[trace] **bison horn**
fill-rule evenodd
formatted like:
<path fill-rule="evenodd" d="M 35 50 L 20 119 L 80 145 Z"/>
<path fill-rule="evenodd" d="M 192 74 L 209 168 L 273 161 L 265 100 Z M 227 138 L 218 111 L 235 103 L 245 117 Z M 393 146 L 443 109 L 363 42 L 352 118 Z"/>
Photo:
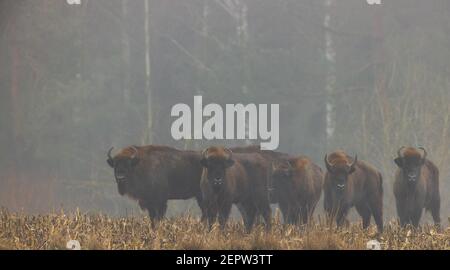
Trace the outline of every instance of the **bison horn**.
<path fill-rule="evenodd" d="M 424 147 L 419 147 L 418 149 L 422 150 L 423 151 L 423 155 L 422 159 L 425 160 L 427 156 L 427 152 Z"/>
<path fill-rule="evenodd" d="M 356 154 L 355 153 L 355 157 L 351 165 L 350 166 L 351 169 L 353 169 L 356 164 L 358 159 Z"/>
<path fill-rule="evenodd" d="M 405 148 L 407 147 L 403 146 L 399 148 L 397 152 L 398 157 L 402 158 L 400 157 L 402 157 L 402 153 L 401 153 L 404 148 Z"/>
<path fill-rule="evenodd" d="M 137 157 L 138 151 L 136 147 L 134 146 L 129 147 L 134 151 L 133 156 L 132 154 L 131 159 L 135 159 Z"/>
<path fill-rule="evenodd" d="M 209 148 L 207 148 L 203 150 L 201 154 L 202 157 L 206 159 L 207 157 L 207 155 Z"/>
<path fill-rule="evenodd" d="M 228 158 L 230 161 L 232 157 L 232 151 L 228 148 L 224 148 L 224 151 L 228 153 L 229 157 L 228 155 Z"/>
<path fill-rule="evenodd" d="M 277 169 L 277 165 L 276 165 L 275 161 L 272 161 L 271 166 L 272 164 L 271 168 L 272 166 L 272 172 L 276 170 Z"/>
<path fill-rule="evenodd" d="M 286 160 L 286 163 L 289 169 L 292 169 L 292 166 L 290 162 L 288 161 L 290 160 Z"/>
<path fill-rule="evenodd" d="M 113 159 L 111 155 L 112 151 L 114 148 L 115 147 L 111 147 L 108 152 L 107 155 L 107 156 L 111 161 Z"/>
<path fill-rule="evenodd" d="M 333 171 L 332 170 L 333 165 L 329 163 L 328 159 L 328 155 L 326 154 L 324 158 L 324 160 L 326 167 L 329 172 Z"/>

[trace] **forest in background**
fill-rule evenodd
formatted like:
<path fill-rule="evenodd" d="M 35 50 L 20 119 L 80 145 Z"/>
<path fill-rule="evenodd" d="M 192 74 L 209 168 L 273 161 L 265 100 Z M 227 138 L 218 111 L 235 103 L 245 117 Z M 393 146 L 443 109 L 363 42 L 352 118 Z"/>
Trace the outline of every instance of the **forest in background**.
<path fill-rule="evenodd" d="M 307 155 L 323 167 L 323 154 L 338 148 L 357 154 L 359 158 L 371 162 L 383 171 L 385 196 L 385 220 L 396 216 L 392 187 L 396 150 L 403 145 L 424 146 L 440 169 L 443 220 L 450 215 L 449 185 L 450 121 L 450 2 L 446 0 L 384 0 L 381 6 L 369 5 L 363 0 L 82 0 L 80 5 L 68 5 L 65 0 L 0 0 L 0 205 L 14 211 L 38 213 L 62 208 L 122 215 L 139 212 L 135 203 L 118 195 L 111 169 L 106 165 L 106 152 L 112 145 L 117 148 L 133 144 L 165 144 L 184 149 L 198 149 L 216 143 L 232 146 L 254 141 L 174 141 L 170 134 L 170 107 L 180 102 L 192 105 L 194 95 L 202 95 L 205 103 L 280 103 L 280 151 Z M 195 202 L 177 202 L 169 207 L 170 215 L 190 210 L 195 211 Z"/>

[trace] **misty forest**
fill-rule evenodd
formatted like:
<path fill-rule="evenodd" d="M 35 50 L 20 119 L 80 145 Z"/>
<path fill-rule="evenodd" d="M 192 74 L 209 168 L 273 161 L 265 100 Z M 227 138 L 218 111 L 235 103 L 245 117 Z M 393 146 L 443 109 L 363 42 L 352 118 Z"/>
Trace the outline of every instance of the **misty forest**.
<path fill-rule="evenodd" d="M 144 214 L 135 202 L 118 194 L 113 172 L 106 162 L 108 149 L 113 146 L 116 150 L 129 145 L 161 144 L 183 149 L 201 150 L 210 145 L 238 146 L 259 143 L 255 140 L 175 140 L 171 135 L 171 107 L 180 102 L 193 106 L 194 96 L 203 96 L 203 103 L 279 104 L 279 151 L 296 155 L 305 154 L 324 169 L 323 158 L 326 152 L 342 149 L 372 163 L 383 172 L 385 221 L 396 217 L 392 186 L 396 167 L 393 161 L 400 146 L 423 146 L 440 170 L 441 210 L 445 225 L 450 212 L 450 9 L 449 0 L 384 0 L 382 5 L 369 5 L 363 0 L 81 0 L 79 4 L 70 4 L 65 0 L 0 0 L 0 206 L 25 213 L 45 213 L 62 209 L 98 212 L 121 216 Z M 199 213 L 196 201 L 170 201 L 168 216 Z M 323 207 L 319 203 L 317 213 L 322 213 Z M 432 220 L 427 213 L 423 220 Z"/>

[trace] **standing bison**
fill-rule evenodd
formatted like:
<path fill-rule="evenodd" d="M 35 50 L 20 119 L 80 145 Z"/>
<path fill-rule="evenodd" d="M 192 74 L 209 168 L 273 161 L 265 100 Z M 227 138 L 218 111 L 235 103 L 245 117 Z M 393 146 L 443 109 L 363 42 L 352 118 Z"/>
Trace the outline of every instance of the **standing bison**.
<path fill-rule="evenodd" d="M 324 208 L 329 215 L 336 218 L 337 225 L 341 226 L 345 219 L 349 210 L 354 206 L 361 217 L 363 221 L 363 228 L 367 228 L 370 224 L 371 215 L 373 215 L 379 232 L 383 231 L 383 223 L 382 200 L 383 196 L 382 179 L 381 173 L 372 166 L 363 161 L 358 161 L 357 156 L 353 159 L 342 151 L 337 151 L 325 156 L 325 163 L 327 170 L 324 182 Z"/>
<path fill-rule="evenodd" d="M 201 193 L 199 185 L 202 168 L 200 164 L 200 153 L 195 151 L 184 151 L 165 146 L 150 145 L 141 147 L 135 146 L 131 146 L 123 149 L 113 157 L 111 156 L 112 148 L 109 150 L 107 163 L 114 169 L 114 174 L 117 184 L 119 194 L 128 196 L 138 201 L 141 208 L 147 210 L 152 219 L 159 220 L 164 217 L 167 207 L 167 201 L 173 199 L 183 200 L 192 198 L 196 198 L 202 210 Z"/>
<path fill-rule="evenodd" d="M 236 204 L 242 214 L 247 231 L 251 230 L 257 213 L 262 213 L 267 227 L 270 227 L 271 221 L 271 212 L 267 189 L 268 179 L 269 176 L 265 166 L 265 160 L 257 153 L 237 153 L 233 154 L 231 150 L 223 147 L 210 147 L 203 151 L 201 162 L 203 169 L 200 185 L 203 196 L 203 203 L 209 226 L 216 220 L 217 216 L 221 227 L 223 229 L 227 221 L 233 204 Z"/>
<path fill-rule="evenodd" d="M 312 216 L 315 207 L 321 196 L 323 181 L 323 175 L 322 170 L 307 157 L 297 157 L 285 160 L 284 162 L 274 163 L 272 174 L 274 189 L 281 210 L 286 223 L 293 224 L 301 223 L 306 224 Z"/>
<path fill-rule="evenodd" d="M 260 165 L 264 167 L 263 169 L 269 171 L 268 190 L 270 201 L 271 203 L 276 204 L 280 202 L 275 191 L 274 193 L 274 186 L 272 174 L 270 173 L 273 164 L 278 164 L 283 162 L 290 158 L 294 158 L 288 154 L 271 150 L 261 150 L 259 145 L 248 145 L 250 146 L 235 147 L 231 149 L 233 153 L 256 153 L 260 155 L 265 161 Z"/>
<path fill-rule="evenodd" d="M 401 147 L 397 153 L 398 157 L 393 160 L 398 167 L 396 174 L 394 185 L 394 193 L 396 200 L 397 211 L 401 225 L 411 224 L 417 228 L 418 225 L 424 208 L 431 212 L 434 221 L 436 225 L 440 225 L 440 205 L 439 182 L 439 173 L 438 169 L 431 161 L 427 159 L 427 151 L 423 148 L 418 149 L 411 147 Z M 422 154 L 419 150 L 423 152 Z"/>

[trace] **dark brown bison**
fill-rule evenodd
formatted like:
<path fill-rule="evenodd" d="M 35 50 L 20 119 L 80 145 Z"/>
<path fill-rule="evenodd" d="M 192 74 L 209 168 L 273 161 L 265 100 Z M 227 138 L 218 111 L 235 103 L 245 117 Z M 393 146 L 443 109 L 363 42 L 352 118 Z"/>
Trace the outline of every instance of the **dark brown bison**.
<path fill-rule="evenodd" d="M 439 171 L 432 161 L 427 159 L 427 151 L 423 148 L 418 149 L 411 147 L 401 147 L 398 151 L 398 157 L 393 160 L 398 167 L 396 174 L 394 185 L 394 193 L 396 200 L 397 213 L 400 220 L 401 225 L 411 224 L 417 228 L 418 225 L 424 208 L 431 212 L 434 221 L 436 225 L 440 225 L 440 205 L 439 182 Z M 423 152 L 423 154 L 419 150 Z"/>
<path fill-rule="evenodd" d="M 349 210 L 354 206 L 361 217 L 363 221 L 363 228 L 367 228 L 370 224 L 371 215 L 373 215 L 379 232 L 383 231 L 383 214 L 382 209 L 383 205 L 382 201 L 383 199 L 382 176 L 380 172 L 366 162 L 362 161 L 358 161 L 357 156 L 353 159 L 342 151 L 337 151 L 325 156 L 325 163 L 327 170 L 324 182 L 324 207 L 329 216 L 336 218 L 337 225 L 341 226 L 345 219 Z"/>
<path fill-rule="evenodd" d="M 288 159 L 293 158 L 291 155 L 284 153 L 271 150 L 261 150 L 259 145 L 250 145 L 248 146 L 236 147 L 230 149 L 235 153 L 258 153 L 264 160 L 263 166 L 265 170 L 269 171 L 269 177 L 268 190 L 271 203 L 275 204 L 279 202 L 279 200 L 276 193 L 274 192 L 273 179 L 271 172 L 272 166 L 274 164 L 282 163 Z"/>
<path fill-rule="evenodd" d="M 274 163 L 272 174 L 274 189 L 281 210 L 286 223 L 293 224 L 301 223 L 305 224 L 309 221 L 320 198 L 323 184 L 323 173 L 321 169 L 308 158 L 303 156 L 285 160 L 284 162 Z"/>
<path fill-rule="evenodd" d="M 203 150 L 201 163 L 203 170 L 202 176 L 200 184 L 203 196 L 203 204 L 210 227 L 218 215 L 219 223 L 223 229 L 228 219 L 233 204 L 236 204 L 242 214 L 246 228 L 249 231 L 252 227 L 257 213 L 262 213 L 267 227 L 270 227 L 271 221 L 271 211 L 267 188 L 269 175 L 264 164 L 265 160 L 257 153 L 237 153 L 233 154 L 231 150 L 223 147 L 213 147 Z"/>
<path fill-rule="evenodd" d="M 202 169 L 200 162 L 200 153 L 195 151 L 184 151 L 165 146 L 150 145 L 148 146 L 131 146 L 123 149 L 113 157 L 111 155 L 112 147 L 108 153 L 108 163 L 113 169 L 119 192 L 122 195 L 126 195 L 138 201 L 141 208 L 147 210 L 152 219 L 159 220 L 164 217 L 167 207 L 167 201 L 172 199 L 183 200 L 192 198 L 196 198 L 202 210 L 201 193 L 199 185 Z"/>

